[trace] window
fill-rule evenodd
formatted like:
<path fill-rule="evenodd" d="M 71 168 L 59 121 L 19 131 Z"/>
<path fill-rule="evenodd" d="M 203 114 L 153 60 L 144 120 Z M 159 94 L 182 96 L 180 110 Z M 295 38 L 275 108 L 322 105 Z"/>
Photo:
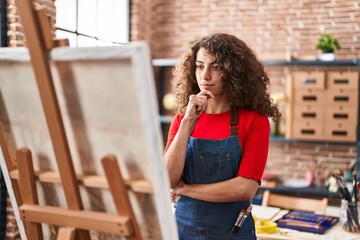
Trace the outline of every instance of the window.
<path fill-rule="evenodd" d="M 70 46 L 75 47 L 102 46 L 116 45 L 130 42 L 129 41 L 129 32 L 130 20 L 129 14 L 130 4 L 129 0 L 56 0 L 56 36 L 60 38 L 69 38 Z"/>

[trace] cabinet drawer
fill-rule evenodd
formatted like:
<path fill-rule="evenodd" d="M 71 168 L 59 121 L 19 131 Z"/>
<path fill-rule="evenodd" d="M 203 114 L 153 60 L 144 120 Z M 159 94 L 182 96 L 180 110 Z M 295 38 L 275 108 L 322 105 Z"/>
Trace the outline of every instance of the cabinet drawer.
<path fill-rule="evenodd" d="M 340 89 L 337 90 L 327 91 L 326 96 L 327 94 L 326 99 L 327 105 L 332 106 L 332 105 L 341 106 L 357 106 L 358 104 L 358 91 L 351 90 L 347 89 L 346 90 Z"/>
<path fill-rule="evenodd" d="M 294 119 L 292 119 L 296 122 L 305 121 L 313 121 L 320 122 L 324 121 L 324 117 L 325 109 L 324 107 L 312 104 L 301 105 L 299 104 L 294 106 L 294 116 L 293 114 Z"/>
<path fill-rule="evenodd" d="M 297 88 L 314 89 L 325 89 L 325 72 L 319 71 L 298 71 L 293 73 L 294 82 L 294 86 Z"/>
<path fill-rule="evenodd" d="M 323 140 L 324 138 L 324 126 L 322 122 L 312 121 L 295 121 L 293 125 L 293 138 L 307 140 Z"/>
<path fill-rule="evenodd" d="M 351 142 L 356 140 L 356 121 L 352 124 L 342 121 L 327 121 L 325 124 L 325 128 L 324 133 L 326 140 L 341 141 L 351 141 Z"/>
<path fill-rule="evenodd" d="M 357 107 L 353 106 L 346 106 L 340 105 L 338 106 L 327 106 L 325 112 L 325 116 L 326 121 L 338 121 L 349 124 L 356 124 L 357 121 L 358 111 Z"/>
<path fill-rule="evenodd" d="M 328 72 L 327 73 L 327 88 L 330 89 L 347 89 L 358 90 L 359 77 L 358 72 L 352 71 L 330 71 Z"/>
<path fill-rule="evenodd" d="M 321 106 L 326 104 L 325 99 L 326 95 L 324 90 L 316 89 L 315 90 L 311 89 L 305 89 L 307 90 L 301 89 L 296 89 L 298 90 L 294 91 L 294 100 L 295 104 L 316 104 L 320 106 Z"/>

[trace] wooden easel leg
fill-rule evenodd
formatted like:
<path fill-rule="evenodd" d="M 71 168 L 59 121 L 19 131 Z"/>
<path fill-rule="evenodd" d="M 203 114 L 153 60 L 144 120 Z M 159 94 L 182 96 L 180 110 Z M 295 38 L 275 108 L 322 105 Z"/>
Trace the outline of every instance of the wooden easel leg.
<path fill-rule="evenodd" d="M 7 168 L 7 169 L 9 173 L 14 170 L 15 170 L 15 163 L 11 158 L 10 156 L 8 144 L 7 145 L 5 134 L 4 127 L 1 121 L 0 122 L 0 146 L 2 150 Z M 11 179 L 13 189 L 18 206 L 22 204 L 21 193 L 20 195 L 19 184 L 17 180 Z"/>
<path fill-rule="evenodd" d="M 36 188 L 35 178 L 32 160 L 31 154 L 30 150 L 26 148 L 21 149 L 16 151 L 16 156 L 18 161 L 18 165 L 20 178 L 19 180 L 21 188 L 20 189 L 24 204 L 29 204 L 34 205 L 38 204 L 38 200 Z M 35 239 L 42 240 L 43 238 L 41 224 L 37 224 L 27 221 L 22 215 L 22 220 L 24 221 L 25 225 L 26 232 L 28 239 Z"/>
<path fill-rule="evenodd" d="M 76 233 L 74 228 L 62 227 L 58 230 L 57 240 L 73 240 L 77 239 L 75 238 L 76 234 L 74 233 Z"/>
<path fill-rule="evenodd" d="M 125 216 L 130 218 L 134 232 L 133 236 L 127 239 L 133 239 L 140 240 L 142 239 L 140 230 L 135 217 L 128 195 L 124 179 L 123 179 L 116 157 L 111 155 L 103 158 L 102 163 L 108 183 L 117 211 L 120 216 Z"/>
<path fill-rule="evenodd" d="M 58 102 L 50 68 L 49 58 L 49 54 L 48 50 L 54 46 L 51 39 L 53 37 L 49 31 L 49 22 L 44 10 L 35 10 L 34 5 L 32 0 L 18 0 L 17 5 L 24 28 L 25 33 L 33 67 L 48 127 L 56 158 L 68 208 L 72 210 L 83 210 L 83 205 L 69 148 Z M 81 240 L 86 240 L 90 239 L 90 234 L 86 231 L 79 230 L 77 236 Z"/>

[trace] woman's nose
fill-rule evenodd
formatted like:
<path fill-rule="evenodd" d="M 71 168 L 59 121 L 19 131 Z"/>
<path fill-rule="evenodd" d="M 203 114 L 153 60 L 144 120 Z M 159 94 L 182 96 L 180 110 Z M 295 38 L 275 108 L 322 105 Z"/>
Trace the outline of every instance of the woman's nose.
<path fill-rule="evenodd" d="M 211 79 L 211 73 L 210 69 L 206 68 L 205 68 L 202 74 L 204 75 L 202 76 L 204 80 L 205 79 L 206 80 Z"/>

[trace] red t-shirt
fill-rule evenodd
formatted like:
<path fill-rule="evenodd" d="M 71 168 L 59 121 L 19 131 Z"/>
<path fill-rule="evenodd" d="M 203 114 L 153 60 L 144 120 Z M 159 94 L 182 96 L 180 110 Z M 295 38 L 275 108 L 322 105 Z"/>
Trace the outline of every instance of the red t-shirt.
<path fill-rule="evenodd" d="M 238 112 L 238 135 L 243 154 L 240 166 L 237 175 L 246 178 L 252 178 L 260 182 L 262 178 L 263 172 L 265 167 L 268 154 L 269 143 L 270 125 L 267 117 L 258 113 L 255 110 L 241 109 Z M 231 110 L 218 114 L 210 114 L 204 113 L 200 116 L 196 126 L 191 135 L 192 137 L 202 139 L 214 139 L 212 140 L 227 138 L 230 136 L 230 128 L 229 130 Z M 183 115 L 177 114 L 172 121 L 169 131 L 165 151 L 168 149 L 178 130 Z"/>

